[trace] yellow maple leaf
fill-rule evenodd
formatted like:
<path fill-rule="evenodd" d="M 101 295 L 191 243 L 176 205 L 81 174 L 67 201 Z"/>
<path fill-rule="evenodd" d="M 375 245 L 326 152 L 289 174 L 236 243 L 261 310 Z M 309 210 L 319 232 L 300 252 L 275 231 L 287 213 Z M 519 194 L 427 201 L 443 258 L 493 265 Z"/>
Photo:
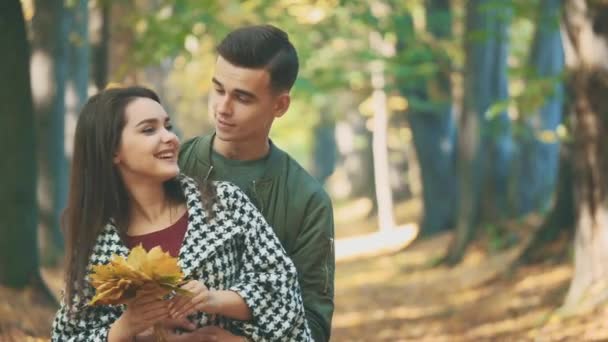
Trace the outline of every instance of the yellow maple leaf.
<path fill-rule="evenodd" d="M 184 276 L 176 258 L 172 257 L 158 246 L 153 248 L 148 252 L 140 245 L 131 250 L 127 258 L 113 254 L 108 264 L 93 266 L 89 278 L 89 282 L 95 289 L 95 296 L 90 300 L 89 305 L 109 305 L 126 304 L 131 300 L 140 296 L 153 295 L 160 299 L 171 293 L 175 293 L 188 296 L 192 295 L 189 291 L 181 289 Z M 156 325 L 153 330 L 158 341 L 165 341 L 166 338 L 161 327 Z"/>
<path fill-rule="evenodd" d="M 184 275 L 179 266 L 176 258 L 171 257 L 168 253 L 163 251 L 160 247 L 155 247 L 148 252 L 140 245 L 131 250 L 127 258 L 113 254 L 108 264 L 93 266 L 89 281 L 96 291 L 95 295 L 89 303 L 91 305 L 99 305 L 124 304 L 140 295 L 154 295 L 160 299 L 174 291 L 181 294 L 189 294 L 180 288 L 183 281 Z"/>

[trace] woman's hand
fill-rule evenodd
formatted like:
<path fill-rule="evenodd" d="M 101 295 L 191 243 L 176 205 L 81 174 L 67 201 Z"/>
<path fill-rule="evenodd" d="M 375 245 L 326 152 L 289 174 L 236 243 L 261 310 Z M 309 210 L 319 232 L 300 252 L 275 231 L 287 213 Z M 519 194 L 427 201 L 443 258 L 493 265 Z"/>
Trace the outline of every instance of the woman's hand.
<path fill-rule="evenodd" d="M 193 313 L 199 311 L 214 314 L 219 312 L 221 308 L 221 304 L 216 291 L 210 290 L 200 281 L 191 281 L 182 286 L 182 289 L 186 290 L 192 293 L 192 296 L 180 295 L 174 298 L 171 302 L 169 309 L 171 317 L 176 318 L 182 318 Z"/>
<path fill-rule="evenodd" d="M 169 308 L 171 317 L 176 318 L 182 318 L 193 313 L 198 311 L 210 314 L 219 314 L 223 316 L 239 320 L 251 320 L 251 311 L 241 296 L 235 292 L 227 290 L 209 290 L 202 282 L 196 281 L 191 281 L 181 287 L 191 292 L 193 296 L 178 296 L 173 299 Z"/>
<path fill-rule="evenodd" d="M 169 302 L 152 296 L 143 296 L 135 299 L 127 305 L 127 309 L 123 313 L 112 325 L 108 335 L 108 341 L 111 342 L 131 341 L 134 336 L 152 327 L 156 324 L 168 318 L 169 318 Z"/>

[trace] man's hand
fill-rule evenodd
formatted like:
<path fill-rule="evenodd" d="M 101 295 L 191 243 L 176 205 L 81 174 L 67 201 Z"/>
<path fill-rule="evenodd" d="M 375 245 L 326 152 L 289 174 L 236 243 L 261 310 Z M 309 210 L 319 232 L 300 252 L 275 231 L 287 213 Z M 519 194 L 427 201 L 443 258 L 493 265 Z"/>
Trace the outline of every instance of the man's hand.
<path fill-rule="evenodd" d="M 127 304 L 127 308 L 115 322 L 111 326 L 108 336 L 108 341 L 129 341 L 135 336 L 147 330 L 152 327 L 157 323 L 161 322 L 169 317 L 169 304 L 165 301 L 152 296 L 142 296 L 133 300 Z"/>
<path fill-rule="evenodd" d="M 208 326 L 200 329 L 181 334 L 174 333 L 173 330 L 167 332 L 167 342 L 245 342 L 249 341 L 243 337 L 237 336 L 232 334 L 228 331 L 216 326 Z M 146 337 L 141 339 L 141 341 L 155 341 L 154 336 Z M 140 342 L 140 335 L 136 341 Z"/>
<path fill-rule="evenodd" d="M 176 342 L 197 341 L 193 336 L 192 332 L 196 329 L 196 325 L 191 322 L 185 318 L 179 319 L 167 318 L 160 323 L 166 331 L 169 341 L 167 342 Z M 151 328 L 137 335 L 136 342 L 155 342 L 156 338 L 154 335 L 152 327 Z M 181 329 L 188 332 L 180 335 L 173 333 L 177 329 Z"/>
<path fill-rule="evenodd" d="M 244 342 L 248 341 L 246 338 L 239 336 L 234 335 L 228 331 L 221 328 L 217 326 L 206 326 L 196 331 L 197 336 L 199 336 L 201 342 Z"/>

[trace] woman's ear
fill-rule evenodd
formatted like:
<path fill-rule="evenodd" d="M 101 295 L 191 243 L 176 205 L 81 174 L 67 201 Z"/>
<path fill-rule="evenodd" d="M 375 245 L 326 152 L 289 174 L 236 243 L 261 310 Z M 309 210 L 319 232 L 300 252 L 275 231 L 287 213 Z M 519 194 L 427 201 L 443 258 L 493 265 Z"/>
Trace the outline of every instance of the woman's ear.
<path fill-rule="evenodd" d="M 291 100 L 290 98 L 290 94 L 288 92 L 284 92 L 278 96 L 277 100 L 275 104 L 275 117 L 278 118 L 282 116 L 286 113 L 289 108 Z"/>

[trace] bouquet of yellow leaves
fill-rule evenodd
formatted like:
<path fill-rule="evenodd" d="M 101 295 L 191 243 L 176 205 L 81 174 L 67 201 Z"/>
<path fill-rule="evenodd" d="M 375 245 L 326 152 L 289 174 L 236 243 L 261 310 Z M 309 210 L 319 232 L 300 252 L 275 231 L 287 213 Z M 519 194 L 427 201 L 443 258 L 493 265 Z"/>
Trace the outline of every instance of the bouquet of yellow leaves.
<path fill-rule="evenodd" d="M 160 299 L 164 298 L 171 294 L 191 295 L 189 292 L 180 288 L 183 283 L 184 274 L 178 264 L 177 259 L 172 257 L 158 246 L 153 248 L 148 252 L 140 245 L 131 250 L 127 258 L 117 255 L 113 255 L 109 263 L 104 265 L 96 265 L 92 267 L 92 272 L 90 276 L 90 282 L 97 292 L 88 305 L 108 305 L 125 304 L 139 296 L 146 295 L 152 295 Z M 164 341 L 164 336 L 159 326 L 154 328 L 157 340 Z"/>

